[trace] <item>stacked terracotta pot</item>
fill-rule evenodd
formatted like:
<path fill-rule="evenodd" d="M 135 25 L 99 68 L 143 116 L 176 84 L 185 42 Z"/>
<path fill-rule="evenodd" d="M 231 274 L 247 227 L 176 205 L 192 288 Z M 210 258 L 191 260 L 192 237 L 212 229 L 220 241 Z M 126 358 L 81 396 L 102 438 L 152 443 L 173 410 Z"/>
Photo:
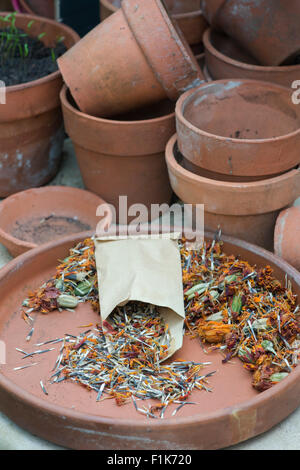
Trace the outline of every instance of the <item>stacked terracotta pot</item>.
<path fill-rule="evenodd" d="M 61 101 L 63 109 L 66 130 L 74 144 L 75 150 L 86 188 L 100 195 L 109 203 L 113 204 L 118 213 L 119 196 L 128 196 L 127 205 L 144 204 L 150 209 L 151 204 L 169 203 L 172 195 L 164 155 L 166 143 L 175 131 L 175 103 L 180 94 L 203 81 L 202 73 L 190 48 L 176 24 L 172 22 L 165 8 L 160 0 L 124 0 L 121 7 L 88 34 L 74 47 L 57 61 L 66 84 L 61 93 Z"/>
<path fill-rule="evenodd" d="M 240 79 L 242 80 L 221 80 L 204 84 L 183 94 L 179 99 L 176 106 L 176 118 L 177 134 L 170 139 L 166 152 L 166 156 L 172 188 L 181 200 L 190 204 L 204 204 L 205 216 L 205 229 L 211 231 L 221 228 L 222 232 L 251 242 L 272 250 L 275 222 L 280 210 L 291 205 L 300 194 L 300 172 L 297 167 L 300 162 L 299 148 L 300 144 L 300 108 L 292 104 L 290 91 L 284 87 L 266 82 Z"/>
<path fill-rule="evenodd" d="M 259 80 L 264 80 L 284 85 L 290 87 L 293 82 L 299 79 L 300 71 L 300 30 L 299 26 L 300 4 L 299 0 L 259 0 L 243 2 L 239 0 L 202 0 L 201 6 L 204 14 L 211 27 L 204 35 L 203 39 L 206 63 L 209 73 L 215 80 L 227 78 L 249 78 Z"/>

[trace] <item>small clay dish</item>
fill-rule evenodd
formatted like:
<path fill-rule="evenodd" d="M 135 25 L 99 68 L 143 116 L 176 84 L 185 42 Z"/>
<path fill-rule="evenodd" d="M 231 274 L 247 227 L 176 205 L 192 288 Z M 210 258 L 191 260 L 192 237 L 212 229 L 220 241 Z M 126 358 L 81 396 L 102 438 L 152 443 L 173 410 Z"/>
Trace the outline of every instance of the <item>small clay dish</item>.
<path fill-rule="evenodd" d="M 294 105 L 291 98 L 291 92 L 288 88 L 275 84 L 262 81 L 239 79 L 226 79 L 203 84 L 197 88 L 185 92 L 176 103 L 176 123 L 178 138 L 178 147 L 183 156 L 193 164 L 205 170 L 216 173 L 241 177 L 262 177 L 269 178 L 290 170 L 299 164 L 300 128 L 300 108 Z"/>
<path fill-rule="evenodd" d="M 96 226 L 102 219 L 96 215 L 97 208 L 102 204 L 106 204 L 100 197 L 88 191 L 76 188 L 60 186 L 49 186 L 41 188 L 27 190 L 12 195 L 0 203 L 0 241 L 13 257 L 44 244 L 72 234 L 84 232 L 88 230 L 96 231 Z M 107 204 L 105 211 L 108 227 L 112 221 L 112 212 Z"/>
<path fill-rule="evenodd" d="M 300 65 L 270 66 L 263 66 L 246 51 L 239 46 L 233 39 L 221 32 L 210 29 L 207 29 L 203 36 L 203 40 L 205 52 L 205 58 L 207 69 L 214 80 L 230 78 L 245 78 L 266 81 L 276 83 L 290 88 L 294 81 L 299 80 L 300 74 Z"/>

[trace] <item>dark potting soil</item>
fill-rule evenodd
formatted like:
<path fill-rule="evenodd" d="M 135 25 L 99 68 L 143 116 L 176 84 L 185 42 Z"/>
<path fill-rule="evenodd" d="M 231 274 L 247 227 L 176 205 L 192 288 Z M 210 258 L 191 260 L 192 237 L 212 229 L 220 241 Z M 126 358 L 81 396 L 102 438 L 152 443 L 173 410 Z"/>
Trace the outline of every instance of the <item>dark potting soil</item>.
<path fill-rule="evenodd" d="M 18 47 L 13 47 L 8 51 L 7 44 L 0 44 L 0 79 L 4 82 L 6 86 L 11 86 L 26 83 L 46 76 L 58 70 L 56 59 L 66 52 L 66 46 L 61 42 L 52 48 L 45 46 L 41 40 L 27 36 L 25 37 L 20 37 Z M 26 47 L 28 47 L 28 56 L 24 52 Z M 25 32 L 19 29 L 18 29 L 19 34 Z M 22 53 L 19 48 L 19 43 L 22 50 Z M 6 31 L 2 29 L 1 31 Z"/>

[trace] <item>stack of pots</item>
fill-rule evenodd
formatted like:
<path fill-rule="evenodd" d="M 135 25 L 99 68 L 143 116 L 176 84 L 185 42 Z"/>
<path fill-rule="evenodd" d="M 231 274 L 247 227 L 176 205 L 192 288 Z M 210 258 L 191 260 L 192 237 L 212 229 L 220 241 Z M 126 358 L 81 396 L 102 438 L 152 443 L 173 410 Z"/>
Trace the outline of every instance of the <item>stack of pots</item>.
<path fill-rule="evenodd" d="M 299 195 L 300 173 L 298 166 L 300 162 L 300 108 L 292 103 L 290 90 L 279 85 L 262 81 L 238 79 L 213 81 L 183 94 L 179 99 L 176 106 L 176 120 L 177 134 L 172 137 L 167 145 L 166 157 L 172 189 L 183 202 L 191 204 L 204 204 L 205 216 L 205 229 L 211 231 L 221 230 L 225 234 L 234 236 L 272 250 L 275 223 L 280 210 L 291 205 Z"/>
<path fill-rule="evenodd" d="M 174 22 L 176 22 L 195 54 L 200 54 L 203 50 L 203 45 L 202 40 L 203 34 L 208 25 L 206 19 L 205 19 L 201 9 L 201 0 L 164 0 L 164 3 L 170 14 Z M 100 18 L 103 20 L 118 10 L 121 6 L 121 0 L 100 0 Z"/>
<path fill-rule="evenodd" d="M 160 0 L 124 0 L 121 7 L 95 28 L 57 61 L 66 84 L 61 93 L 61 100 L 66 130 L 74 144 L 76 154 L 86 188 L 102 197 L 109 203 L 113 204 L 118 215 L 119 196 L 128 196 L 128 205 L 137 204 L 145 204 L 149 210 L 152 204 L 170 203 L 172 194 L 164 155 L 166 143 L 175 132 L 175 101 L 186 90 L 203 82 L 203 75 L 193 54 L 177 25 L 173 23 Z"/>
<path fill-rule="evenodd" d="M 251 0 L 244 2 L 237 0 L 202 0 L 201 6 L 204 14 L 211 27 L 204 35 L 203 39 L 207 69 L 209 73 L 214 80 L 229 78 L 248 78 L 258 80 L 264 80 L 290 87 L 294 80 L 299 80 L 300 70 L 299 60 L 300 48 L 300 30 L 299 26 L 300 4 L 299 0 Z"/>

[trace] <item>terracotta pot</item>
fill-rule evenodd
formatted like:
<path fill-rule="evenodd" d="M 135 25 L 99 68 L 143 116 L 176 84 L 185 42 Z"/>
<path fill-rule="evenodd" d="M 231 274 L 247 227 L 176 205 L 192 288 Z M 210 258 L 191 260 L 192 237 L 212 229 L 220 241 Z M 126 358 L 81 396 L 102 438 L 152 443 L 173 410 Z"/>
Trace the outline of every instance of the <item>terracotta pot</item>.
<path fill-rule="evenodd" d="M 209 73 L 206 65 L 205 58 L 205 54 L 203 53 L 195 56 L 200 68 L 201 68 L 202 72 L 204 77 L 207 82 L 212 81 L 212 78 Z"/>
<path fill-rule="evenodd" d="M 60 186 L 49 186 L 42 188 L 32 189 L 18 193 L 7 198 L 0 203 L 0 241 L 14 257 L 38 246 L 63 237 L 70 234 L 92 230 L 96 232 L 97 225 L 101 220 L 96 214 L 98 206 L 106 203 L 98 196 L 82 189 Z M 112 222 L 112 213 L 108 205 L 106 211 L 106 226 L 110 226 Z"/>
<path fill-rule="evenodd" d="M 175 193 L 184 203 L 193 204 L 204 204 L 205 216 L 205 230 L 216 231 L 220 225 L 223 233 L 254 243 L 267 249 L 273 250 L 273 238 L 275 223 L 280 210 L 292 204 L 300 194 L 300 169 L 295 169 L 277 177 L 255 182 L 239 183 L 228 182 L 215 180 L 196 175 L 185 169 L 182 165 L 182 156 L 177 149 L 177 137 L 175 134 L 166 145 L 166 159 L 171 185 Z"/>
<path fill-rule="evenodd" d="M 178 449 L 182 450 L 223 448 L 251 438 L 270 429 L 292 413 L 300 405 L 300 367 L 296 367 L 289 376 L 268 390 L 259 394 L 251 386 L 251 374 L 242 367 L 242 362 L 234 358 L 231 364 L 222 364 L 219 351 L 206 354 L 197 341 L 185 336 L 183 346 L 176 357 L 186 360 L 210 361 L 209 371 L 218 370 L 208 381 L 214 392 L 195 391 L 191 399 L 196 405 L 183 407 L 175 418 L 170 415 L 177 405 L 166 411 L 164 419 L 148 419 L 136 412 L 132 403 L 118 407 L 113 399 L 96 403 L 95 393 L 69 380 L 51 386 L 48 381 L 61 345 L 54 345 L 55 350 L 43 355 L 41 363 L 36 366 L 17 372 L 12 369 L 24 363 L 15 347 L 27 349 L 26 336 L 29 330 L 18 312 L 25 293 L 38 287 L 53 275 L 58 260 L 66 257 L 69 249 L 82 240 L 83 236 L 74 235 L 38 248 L 22 255 L 0 271 L 0 335 L 9 352 L 7 364 L 0 367 L 0 410 L 18 425 L 35 435 L 64 447 L 89 450 L 163 450 Z M 35 323 L 35 329 L 32 341 L 44 341 L 58 337 L 63 337 L 65 333 L 78 334 L 78 325 L 98 323 L 99 315 L 87 304 L 82 304 L 73 312 L 53 312 L 48 315 L 39 315 Z M 295 295 L 300 295 L 300 274 L 282 260 L 260 248 L 237 240 L 223 237 L 225 252 L 243 258 L 259 269 L 269 265 L 274 269 L 274 275 L 284 283 L 286 274 L 291 281 Z M 48 396 L 42 393 L 40 380 L 47 384 Z M 207 234 L 205 239 L 212 240 L 213 235 Z"/>
<path fill-rule="evenodd" d="M 300 271 L 300 249 L 299 245 L 300 233 L 300 207 L 297 206 L 291 207 L 281 212 L 276 222 L 274 237 L 274 250 L 276 255 L 281 257 L 293 266 Z"/>
<path fill-rule="evenodd" d="M 167 13 L 160 0 L 124 0 L 121 8 L 89 33 L 77 44 L 59 59 L 58 63 L 64 79 L 81 111 L 94 116 L 107 117 L 151 104 L 167 98 L 174 100 L 188 87 L 199 82 L 202 77 L 201 71 L 188 45 L 173 25 Z"/>
<path fill-rule="evenodd" d="M 300 107 L 295 106 L 291 99 L 291 91 L 287 88 L 271 83 L 249 80 L 221 80 L 202 85 L 196 89 L 190 90 L 182 95 L 176 103 L 176 121 L 179 151 L 192 163 L 205 170 L 232 176 L 247 177 L 268 177 L 285 172 L 299 164 L 300 128 Z"/>
<path fill-rule="evenodd" d="M 0 0 L 0 11 L 12 11 L 12 5 L 11 0 Z"/>
<path fill-rule="evenodd" d="M 245 78 L 273 82 L 290 88 L 293 82 L 299 79 L 300 73 L 300 65 L 281 66 L 271 67 L 263 66 L 259 65 L 258 61 L 245 51 L 233 40 L 228 36 L 220 32 L 209 29 L 204 33 L 203 39 L 205 50 L 205 60 L 207 68 L 214 80 L 230 78 Z"/>
<path fill-rule="evenodd" d="M 210 0 L 204 0 L 201 7 L 210 19 L 212 24 L 218 27 L 235 40 L 263 65 L 275 66 L 282 64 L 292 64 L 295 58 L 300 52 L 300 30 L 299 26 L 300 4 L 298 0 L 255 0 L 244 2 L 237 0 L 221 0 L 210 2 Z M 212 8 L 208 5 L 212 2 Z"/>
<path fill-rule="evenodd" d="M 168 9 L 172 17 L 177 23 L 184 35 L 187 41 L 191 45 L 196 45 L 202 42 L 202 37 L 204 32 L 207 27 L 207 23 L 200 8 L 201 0 L 165 0 L 164 4 Z M 100 0 L 100 4 L 101 20 L 103 20 L 118 10 L 121 5 L 121 0 Z"/>
<path fill-rule="evenodd" d="M 64 134 L 63 122 L 59 98 L 59 93 L 63 84 L 61 74 L 57 71 L 40 79 L 23 84 L 12 86 L 6 88 L 6 105 L 0 105 L 0 197 L 5 197 L 11 194 L 31 187 L 35 187 L 45 184 L 51 180 L 57 172 L 60 163 Z M 71 29 L 60 23 L 35 16 L 17 14 L 16 25 L 21 28 L 25 28 L 30 20 L 35 20 L 30 30 L 31 35 L 35 36 L 45 31 L 44 43 L 51 45 L 60 36 L 64 35 L 66 47 L 72 47 L 80 37 Z"/>
<path fill-rule="evenodd" d="M 216 17 L 219 10 L 223 5 L 226 0 L 201 0 L 201 8 L 204 16 L 210 25 L 215 25 L 216 21 Z"/>
<path fill-rule="evenodd" d="M 20 5 L 24 12 L 27 13 L 42 16 L 47 18 L 54 19 L 55 17 L 55 9 L 54 0 L 19 0 Z"/>
<path fill-rule="evenodd" d="M 61 93 L 61 98 L 66 130 L 73 142 L 77 158 L 85 186 L 89 190 L 100 195 L 118 211 L 119 205 L 119 196 L 126 195 L 128 199 L 128 207 L 134 204 L 144 204 L 150 209 L 151 204 L 170 203 L 172 194 L 164 156 L 165 146 L 170 137 L 175 131 L 175 124 L 174 103 L 166 101 L 147 109 L 127 115 L 121 116 L 119 120 L 111 120 L 93 117 L 78 111 L 65 86 Z"/>

